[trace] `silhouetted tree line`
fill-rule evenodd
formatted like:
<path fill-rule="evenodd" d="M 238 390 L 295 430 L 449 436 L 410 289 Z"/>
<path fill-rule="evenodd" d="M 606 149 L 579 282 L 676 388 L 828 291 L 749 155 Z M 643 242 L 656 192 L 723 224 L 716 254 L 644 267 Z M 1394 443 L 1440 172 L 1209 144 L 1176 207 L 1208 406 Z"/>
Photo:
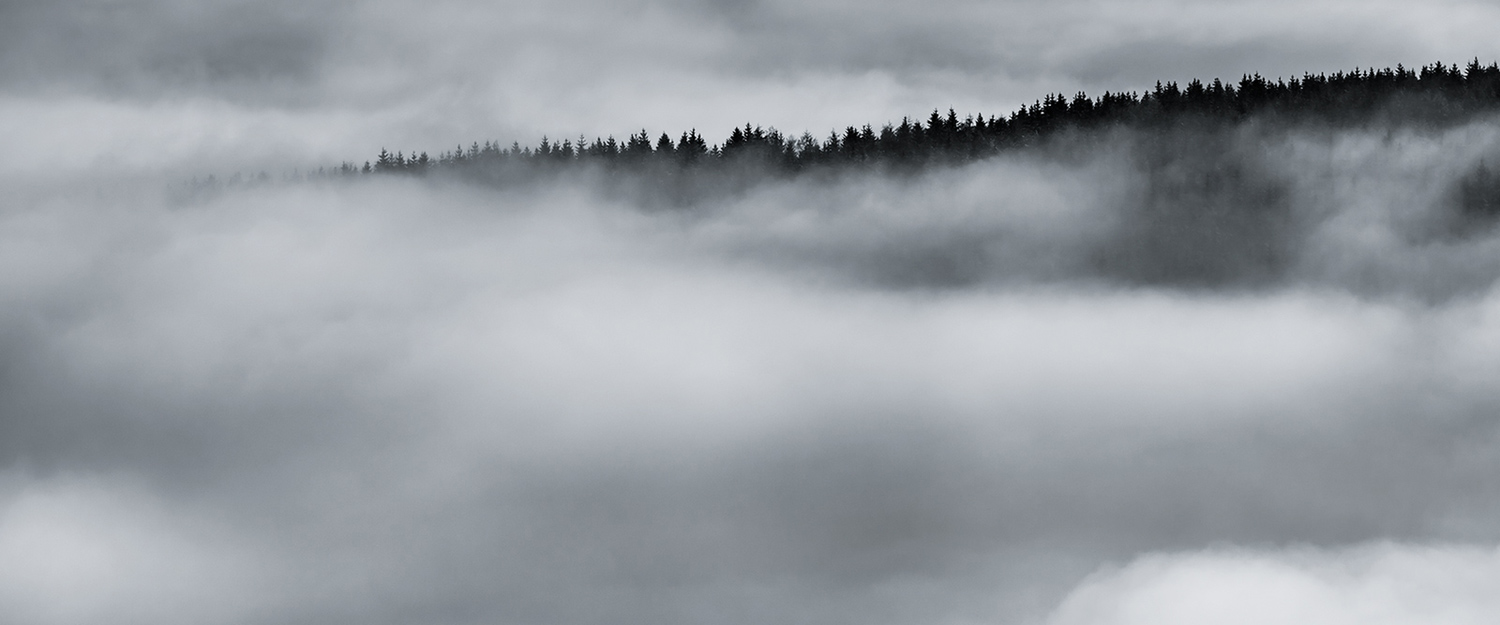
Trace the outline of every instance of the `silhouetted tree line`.
<path fill-rule="evenodd" d="M 1298 211 L 1298 176 L 1273 165 L 1274 154 L 1254 147 L 1289 130 L 1319 135 L 1330 129 L 1446 128 L 1500 109 L 1500 67 L 1473 62 L 1465 68 L 1436 64 L 1418 69 L 1361 70 L 1274 81 L 1255 75 L 1230 85 L 1220 81 L 1158 84 L 1147 93 L 1106 93 L 1098 97 L 1050 95 L 1003 117 L 933 112 L 924 120 L 903 119 L 898 125 L 847 127 L 824 138 L 784 135 L 777 130 L 748 125 L 734 129 L 723 143 L 711 144 L 694 130 L 675 137 L 638 132 L 621 141 L 613 137 L 540 142 L 537 146 L 476 142 L 437 154 L 381 151 L 373 161 L 282 175 L 279 181 L 354 180 L 392 176 L 451 178 L 509 187 L 544 182 L 559 172 L 578 172 L 613 197 L 631 199 L 644 208 L 696 206 L 771 179 L 864 169 L 897 175 L 1036 146 L 1045 158 L 1086 158 L 1103 145 L 1119 153 L 1129 180 L 1109 188 L 1110 228 L 1067 265 L 1019 263 L 991 233 L 939 238 L 932 246 L 908 239 L 895 254 L 876 248 L 859 268 L 872 280 L 895 285 L 965 285 L 1005 276 L 1030 276 L 1037 279 L 1081 275 L 1128 283 L 1192 288 L 1247 287 L 1276 284 L 1298 268 L 1308 243 L 1307 215 Z M 1435 172 L 1444 194 L 1402 228 L 1401 235 L 1416 243 L 1456 244 L 1500 231 L 1500 172 L 1481 160 L 1458 171 Z M 201 192 L 275 184 L 278 180 L 264 174 L 193 183 L 187 198 L 197 198 Z M 1471 278 L 1425 282 L 1418 292 L 1439 299 L 1493 277 L 1477 269 Z"/>
<path fill-rule="evenodd" d="M 335 179 L 381 174 L 423 175 L 438 172 L 499 183 L 530 179 L 540 167 L 601 164 L 607 172 L 637 172 L 678 201 L 690 201 L 710 188 L 741 185 L 762 174 L 869 165 L 898 169 L 970 161 L 1005 151 L 1039 144 L 1055 134 L 1123 127 L 1161 130 L 1227 127 L 1253 117 L 1344 125 L 1382 122 L 1448 123 L 1500 108 L 1500 64 L 1481 65 L 1476 58 L 1465 67 L 1437 63 L 1414 70 L 1401 66 L 1271 80 L 1258 75 L 1245 75 L 1236 85 L 1219 80 L 1158 83 L 1148 92 L 1106 92 L 1099 96 L 1050 94 L 1005 116 L 933 111 L 926 120 L 902 119 L 899 124 L 849 126 L 820 139 L 806 132 L 797 137 L 750 124 L 734 129 L 722 144 L 711 144 L 693 129 L 674 138 L 664 133 L 653 140 L 645 129 L 620 141 L 614 137 L 555 141 L 547 137 L 534 147 L 486 140 L 437 154 L 382 151 L 373 160 L 294 174 L 296 179 Z M 1480 213 L 1490 212 L 1500 196 L 1500 184 L 1484 183 L 1463 192 L 1463 206 Z M 235 185 L 211 178 L 193 183 L 195 189 Z M 265 174 L 239 179 L 243 185 L 266 183 Z"/>
<path fill-rule="evenodd" d="M 1142 127 L 1208 122 L 1237 122 L 1252 116 L 1271 115 L 1348 124 L 1368 119 L 1384 110 L 1407 121 L 1449 121 L 1500 107 L 1500 65 L 1481 66 L 1477 59 L 1462 67 L 1438 63 L 1413 70 L 1402 66 L 1271 80 L 1258 75 L 1245 76 L 1237 83 L 1191 81 L 1185 85 L 1159 82 L 1150 92 L 1105 93 L 1099 96 L 1051 94 L 1004 116 L 933 111 L 926 120 L 904 119 L 898 124 L 851 126 L 820 139 L 806 133 L 796 137 L 749 124 L 733 130 L 723 144 L 709 144 L 694 129 L 674 139 L 664 132 L 654 140 L 644 129 L 621 142 L 614 137 L 555 141 L 545 137 L 535 148 L 485 141 L 435 155 L 382 152 L 361 167 L 348 163 L 320 173 L 331 177 L 368 173 L 423 173 L 437 169 L 478 169 L 500 162 L 565 163 L 584 162 L 631 166 L 700 166 L 718 163 L 752 161 L 793 172 L 815 166 L 870 163 L 917 164 L 960 162 L 1034 144 L 1059 131 L 1118 125 Z"/>

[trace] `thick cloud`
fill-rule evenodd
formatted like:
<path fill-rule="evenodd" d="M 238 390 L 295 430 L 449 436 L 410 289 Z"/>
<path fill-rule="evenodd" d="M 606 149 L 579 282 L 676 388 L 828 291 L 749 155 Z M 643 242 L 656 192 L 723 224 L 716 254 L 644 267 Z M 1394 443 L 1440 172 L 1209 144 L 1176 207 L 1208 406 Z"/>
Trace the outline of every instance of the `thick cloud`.
<path fill-rule="evenodd" d="M 1235 614 L 1391 622 L 1496 620 L 1495 605 L 1470 587 L 1494 584 L 1500 356 L 1500 238 L 1491 223 L 1462 221 L 1454 189 L 1498 148 L 1494 119 L 1448 128 L 1290 128 L 1252 124 L 1230 132 L 1061 138 L 1047 148 L 919 174 L 862 173 L 771 182 L 664 208 L 649 193 L 582 171 L 499 191 L 454 180 L 374 177 L 348 183 L 280 183 L 288 169 L 361 158 L 382 146 L 436 150 L 458 141 L 695 128 L 713 132 L 750 119 L 795 131 L 921 114 L 935 106 L 1004 110 L 1049 90 L 1143 88 L 1156 79 L 1496 57 L 1484 25 L 1494 7 L 1235 3 L 469 3 L 184 3 L 0 2 L 0 117 L 0 215 L 0 623 L 688 623 L 1169 622 Z M 274 182 L 193 198 L 177 192 L 188 175 L 267 169 Z"/>
<path fill-rule="evenodd" d="M 963 112 L 1003 113 L 1052 91 L 1143 90 L 1159 79 L 1236 78 L 1245 73 L 1285 76 L 1362 67 L 1500 58 L 1486 25 L 1496 20 L 1494 5 L 1484 2 L 1407 3 L 1205 2 L 787 2 L 516 2 L 332 0 L 311 2 L 41 1 L 11 0 L 0 4 L 0 108 L 47 123 L 3 130 L 8 153 L 50 155 L 55 149 L 91 165 L 96 144 L 138 146 L 128 160 L 196 164 L 205 173 L 248 160 L 251 169 L 316 165 L 371 156 L 381 148 L 436 151 L 486 138 L 533 143 L 545 134 L 556 138 L 698 129 L 716 140 L 748 121 L 818 135 L 849 124 L 880 123 L 951 106 Z M 187 118 L 209 140 L 191 150 L 149 138 L 179 136 L 174 118 Z M 72 109 L 49 120 L 60 97 Z M 205 156 L 224 159 L 204 167 Z"/>
<path fill-rule="evenodd" d="M 564 181 L 514 192 L 404 179 L 246 189 L 190 204 L 166 202 L 155 191 L 81 186 L 7 213 L 1 455 L 10 480 L 0 544 L 8 553 L 0 579 L 28 622 L 84 622 L 105 615 L 127 622 L 590 622 L 915 621 L 1041 617 L 1100 564 L 1215 544 L 1349 546 L 1378 540 L 1496 542 L 1495 441 L 1496 295 L 1483 283 L 1432 304 L 1388 256 L 1444 255 L 1398 239 L 1339 257 L 1397 286 L 1363 293 L 1317 259 L 1292 265 L 1293 281 L 1242 289 L 1132 287 L 1132 277 L 1088 276 L 1091 248 L 1134 231 L 1121 225 L 1140 194 L 1132 166 L 1004 159 L 901 181 L 862 178 L 772 185 L 687 211 L 643 208 Z M 1485 132 L 1478 127 L 1405 139 L 1365 154 L 1363 134 L 1331 137 L 1343 160 L 1312 149 L 1308 162 L 1355 169 L 1351 190 L 1424 171 Z M 1367 228 L 1393 229 L 1386 204 L 1320 197 L 1288 177 L 1289 205 L 1320 214 L 1316 248 L 1370 242 Z M 939 250 L 964 262 L 973 244 L 1001 250 L 976 257 L 971 280 L 928 275 Z M 1309 148 L 1297 134 L 1264 152 L 1274 161 Z M 1329 173 L 1286 161 L 1313 181 Z M 1468 253 L 1487 259 L 1488 234 Z M 1338 224 L 1367 223 L 1351 236 Z"/>
<path fill-rule="evenodd" d="M 1220 623 L 1306 622 L 1331 623 L 1488 623 L 1500 607 L 1490 590 L 1500 578 L 1500 563 L 1493 549 L 1456 548 L 1451 546 L 1417 547 L 1384 544 L 1334 553 L 1300 550 L 1267 555 L 1221 552 L 1145 558 L 1122 570 L 1098 575 L 1073 594 L 1050 622 L 1059 624 L 1198 623 L 1209 621 Z"/>
<path fill-rule="evenodd" d="M 152 98 L 206 94 L 240 100 L 261 101 L 272 92 L 319 78 L 324 52 L 334 35 L 333 24 L 339 3 L 265 2 L 188 2 L 169 0 L 124 3 L 105 0 L 8 0 L 0 5 L 0 77 L 12 93 L 34 90 L 100 92 Z"/>

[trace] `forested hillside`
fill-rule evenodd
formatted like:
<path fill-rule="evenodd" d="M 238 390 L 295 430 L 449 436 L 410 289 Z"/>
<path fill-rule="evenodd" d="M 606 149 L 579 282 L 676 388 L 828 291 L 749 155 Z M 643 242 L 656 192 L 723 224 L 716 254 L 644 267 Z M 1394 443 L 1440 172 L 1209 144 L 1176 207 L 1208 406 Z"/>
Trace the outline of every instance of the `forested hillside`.
<path fill-rule="evenodd" d="M 1500 108 L 1500 65 L 1481 65 L 1476 58 L 1465 67 L 1436 63 L 1413 71 L 1402 66 L 1270 80 L 1258 75 L 1243 77 L 1238 83 L 1191 81 L 1183 87 L 1174 82 L 1160 83 L 1146 93 L 1050 94 L 1007 115 L 960 114 L 950 108 L 945 115 L 935 110 L 924 120 L 905 119 L 876 128 L 869 124 L 847 127 L 820 139 L 807 132 L 797 137 L 751 124 L 734 129 L 722 144 L 709 144 L 696 130 L 654 137 L 645 129 L 622 140 L 614 138 L 544 139 L 535 147 L 491 141 L 477 142 L 432 156 L 425 152 L 383 151 L 362 166 L 351 161 L 321 175 L 388 173 L 423 174 L 437 169 L 478 173 L 516 163 L 598 163 L 614 167 L 697 168 L 754 163 L 791 173 L 819 167 L 878 163 L 899 166 L 965 162 L 1006 150 L 1033 146 L 1060 132 L 1122 126 L 1149 129 L 1236 124 L 1252 118 L 1270 118 L 1290 122 L 1321 122 L 1343 126 L 1376 123 L 1447 124 Z"/>

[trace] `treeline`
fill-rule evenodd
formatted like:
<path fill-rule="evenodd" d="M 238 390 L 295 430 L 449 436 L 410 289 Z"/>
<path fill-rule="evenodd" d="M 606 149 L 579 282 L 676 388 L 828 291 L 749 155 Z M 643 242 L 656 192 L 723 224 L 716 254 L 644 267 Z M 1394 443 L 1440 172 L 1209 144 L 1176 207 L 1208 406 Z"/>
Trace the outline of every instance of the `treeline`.
<path fill-rule="evenodd" d="M 644 130 L 619 141 L 614 137 L 557 141 L 546 137 L 535 147 L 489 141 L 434 154 L 381 151 L 373 160 L 296 174 L 297 179 L 323 179 L 385 174 L 420 175 L 441 172 L 512 181 L 517 171 L 534 172 L 540 165 L 599 164 L 611 170 L 639 169 L 673 177 L 684 171 L 756 165 L 759 171 L 792 173 L 819 167 L 876 164 L 897 167 L 966 162 L 1007 150 L 1036 145 L 1058 132 L 1123 126 L 1139 128 L 1181 127 L 1196 124 L 1234 124 L 1252 117 L 1271 117 L 1287 121 L 1317 121 L 1344 125 L 1380 121 L 1445 123 L 1500 109 L 1500 64 L 1483 65 L 1476 59 L 1464 67 L 1436 63 L 1413 70 L 1401 66 L 1270 80 L 1258 75 L 1244 76 L 1238 83 L 1190 81 L 1185 85 L 1158 82 L 1149 92 L 1107 92 L 1099 96 L 1051 94 L 1004 116 L 933 111 L 925 120 L 906 119 L 881 126 L 849 126 L 820 139 L 808 133 L 795 136 L 749 124 L 733 130 L 722 144 L 710 144 L 693 129 L 674 138 L 664 133 L 654 138 Z"/>

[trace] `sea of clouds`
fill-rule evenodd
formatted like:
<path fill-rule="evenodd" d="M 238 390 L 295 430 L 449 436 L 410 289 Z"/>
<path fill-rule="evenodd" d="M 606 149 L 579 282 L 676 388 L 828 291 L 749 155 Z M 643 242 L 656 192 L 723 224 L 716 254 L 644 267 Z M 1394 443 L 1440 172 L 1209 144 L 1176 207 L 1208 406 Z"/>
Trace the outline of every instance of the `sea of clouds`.
<path fill-rule="evenodd" d="M 1451 128 L 1248 127 L 1171 147 L 1125 131 L 909 176 L 867 171 L 768 182 L 687 205 L 658 206 L 584 168 L 537 184 L 498 188 L 430 176 L 291 183 L 286 174 L 396 146 L 436 150 L 475 138 L 718 128 L 752 119 L 796 130 L 886 119 L 956 102 L 1002 110 L 1051 88 L 1137 87 L 1164 74 L 1321 69 L 1473 55 L 1488 4 L 1453 3 L 1447 20 L 1319 2 L 1261 12 L 1246 3 L 990 4 L 568 3 L 563 9 L 447 2 L 181 3 L 0 2 L 0 413 L 0 623 L 569 623 L 1032 623 L 1040 625 L 1306 622 L 1400 624 L 1495 623 L 1500 572 L 1500 231 L 1485 221 L 1455 232 L 1454 183 L 1500 153 L 1500 124 L 1486 117 Z M 274 182 L 195 196 L 181 193 L 190 176 L 267 169 Z M 1193 182 L 1202 164 L 1238 175 L 1230 186 Z"/>

